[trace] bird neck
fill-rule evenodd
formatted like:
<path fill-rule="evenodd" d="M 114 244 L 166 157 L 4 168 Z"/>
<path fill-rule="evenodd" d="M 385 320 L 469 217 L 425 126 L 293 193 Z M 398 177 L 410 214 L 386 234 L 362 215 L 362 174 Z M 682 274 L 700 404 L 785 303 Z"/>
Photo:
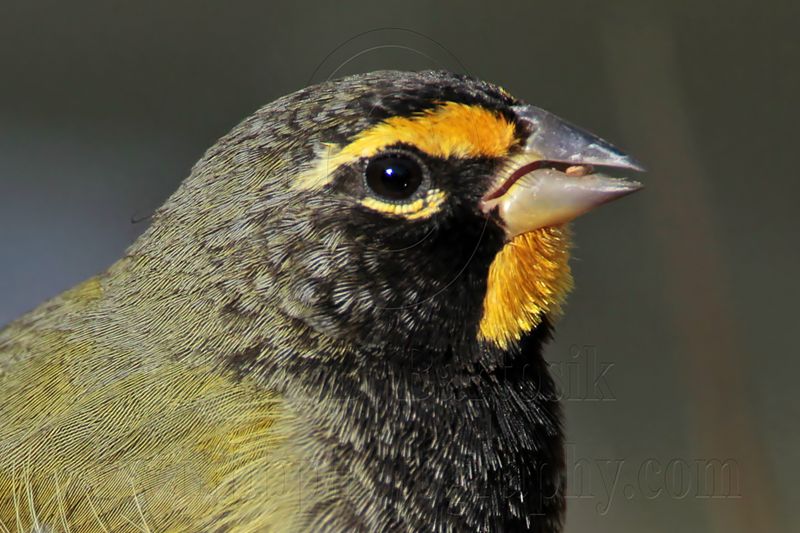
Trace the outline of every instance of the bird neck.
<path fill-rule="evenodd" d="M 236 379 L 246 377 L 282 397 L 300 458 L 338 486 L 335 499 L 315 506 L 319 517 L 339 513 L 340 524 L 361 525 L 370 530 L 428 530 L 433 522 L 455 530 L 556 530 L 563 511 L 563 463 L 560 412 L 555 387 L 541 353 L 551 330 L 546 319 L 510 349 L 475 339 L 471 345 L 433 351 L 363 347 L 332 339 L 276 309 L 251 302 L 225 282 L 164 263 L 164 258 L 133 254 L 114 266 L 102 280 L 104 312 L 94 314 L 125 328 L 96 324 L 98 331 L 114 331 L 144 356 L 168 357 L 191 362 L 210 362 Z M 351 511 L 366 506 L 366 514 Z M 353 505 L 340 505 L 343 497 Z M 508 498 L 490 498 L 505 493 Z"/>
<path fill-rule="evenodd" d="M 281 387 L 297 418 L 298 441 L 306 443 L 307 461 L 342 481 L 339 490 L 356 505 L 365 505 L 362 494 L 370 494 L 367 529 L 430 529 L 430 523 L 441 523 L 454 530 L 514 530 L 555 531 L 563 510 L 563 463 L 559 405 L 556 390 L 540 350 L 550 333 L 546 320 L 513 349 L 492 354 L 503 363 L 489 367 L 442 360 L 441 355 L 420 353 L 401 366 L 396 354 L 380 354 L 354 349 L 335 360 L 299 358 L 288 361 L 272 374 L 270 386 Z M 351 525 L 358 517 L 346 515 L 338 518 Z M 507 494 L 508 498 L 498 500 L 481 495 Z"/>

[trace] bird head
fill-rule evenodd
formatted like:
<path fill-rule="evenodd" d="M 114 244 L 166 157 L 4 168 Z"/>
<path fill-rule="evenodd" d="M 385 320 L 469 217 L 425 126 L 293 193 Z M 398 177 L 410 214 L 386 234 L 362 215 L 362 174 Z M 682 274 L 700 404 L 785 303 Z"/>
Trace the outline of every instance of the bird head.
<path fill-rule="evenodd" d="M 640 184 L 603 175 L 602 169 L 640 170 L 637 164 L 609 144 L 536 107 L 525 104 L 497 86 L 465 76 L 431 71 L 417 73 L 382 71 L 323 83 L 286 96 L 259 110 L 211 148 L 179 191 L 157 215 L 153 231 L 171 235 L 174 241 L 193 243 L 191 252 L 173 247 L 175 258 L 201 254 L 210 258 L 209 271 L 219 270 L 218 283 L 231 294 L 228 309 L 256 315 L 268 307 L 326 337 L 367 346 L 395 346 L 406 352 L 420 347 L 443 352 L 485 346 L 512 349 L 547 317 L 558 314 L 570 286 L 568 221 L 594 207 L 637 190 Z"/>

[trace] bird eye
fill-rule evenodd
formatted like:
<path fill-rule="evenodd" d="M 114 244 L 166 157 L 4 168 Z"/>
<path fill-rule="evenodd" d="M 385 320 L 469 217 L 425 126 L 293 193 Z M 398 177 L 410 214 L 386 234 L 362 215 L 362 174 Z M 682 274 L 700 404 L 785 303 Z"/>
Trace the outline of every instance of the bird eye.
<path fill-rule="evenodd" d="M 379 196 L 392 200 L 403 200 L 412 197 L 422 184 L 424 177 L 424 173 L 421 162 L 415 157 L 404 153 L 389 153 L 376 156 L 368 162 L 365 171 L 367 185 Z"/>

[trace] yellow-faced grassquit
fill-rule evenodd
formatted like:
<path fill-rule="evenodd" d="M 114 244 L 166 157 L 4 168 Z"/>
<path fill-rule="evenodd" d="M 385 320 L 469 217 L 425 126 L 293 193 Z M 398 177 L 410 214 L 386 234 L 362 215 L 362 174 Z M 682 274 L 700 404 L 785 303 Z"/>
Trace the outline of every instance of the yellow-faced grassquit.
<path fill-rule="evenodd" d="M 16 320 L 0 333 L 0 532 L 399 531 L 560 531 L 564 512 L 564 453 L 558 398 L 541 351 L 570 286 L 568 221 L 594 207 L 639 189 L 638 183 L 603 175 L 604 166 L 637 171 L 637 164 L 607 143 L 481 80 L 449 73 L 381 71 L 308 87 L 263 107 L 209 149 L 180 187 L 154 215 L 150 227 L 112 267 Z"/>

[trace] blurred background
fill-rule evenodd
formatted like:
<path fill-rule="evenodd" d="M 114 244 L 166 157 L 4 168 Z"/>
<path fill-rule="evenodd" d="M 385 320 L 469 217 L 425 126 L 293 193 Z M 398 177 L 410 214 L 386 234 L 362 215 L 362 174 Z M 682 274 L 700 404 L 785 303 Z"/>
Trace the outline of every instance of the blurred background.
<path fill-rule="evenodd" d="M 800 471 L 800 403 L 798 399 L 798 244 L 800 44 L 797 27 L 800 4 L 789 1 L 573 1 L 336 3 L 175 0 L 161 3 L 5 1 L 0 4 L 0 325 L 111 264 L 147 225 L 146 217 L 171 193 L 208 146 L 256 108 L 284 94 L 329 77 L 380 68 L 444 68 L 474 74 L 605 137 L 639 158 L 647 168 L 646 191 L 577 221 L 574 269 L 577 287 L 547 355 L 563 391 L 567 417 L 569 477 L 568 532 L 709 532 L 800 531 L 796 474 Z"/>

